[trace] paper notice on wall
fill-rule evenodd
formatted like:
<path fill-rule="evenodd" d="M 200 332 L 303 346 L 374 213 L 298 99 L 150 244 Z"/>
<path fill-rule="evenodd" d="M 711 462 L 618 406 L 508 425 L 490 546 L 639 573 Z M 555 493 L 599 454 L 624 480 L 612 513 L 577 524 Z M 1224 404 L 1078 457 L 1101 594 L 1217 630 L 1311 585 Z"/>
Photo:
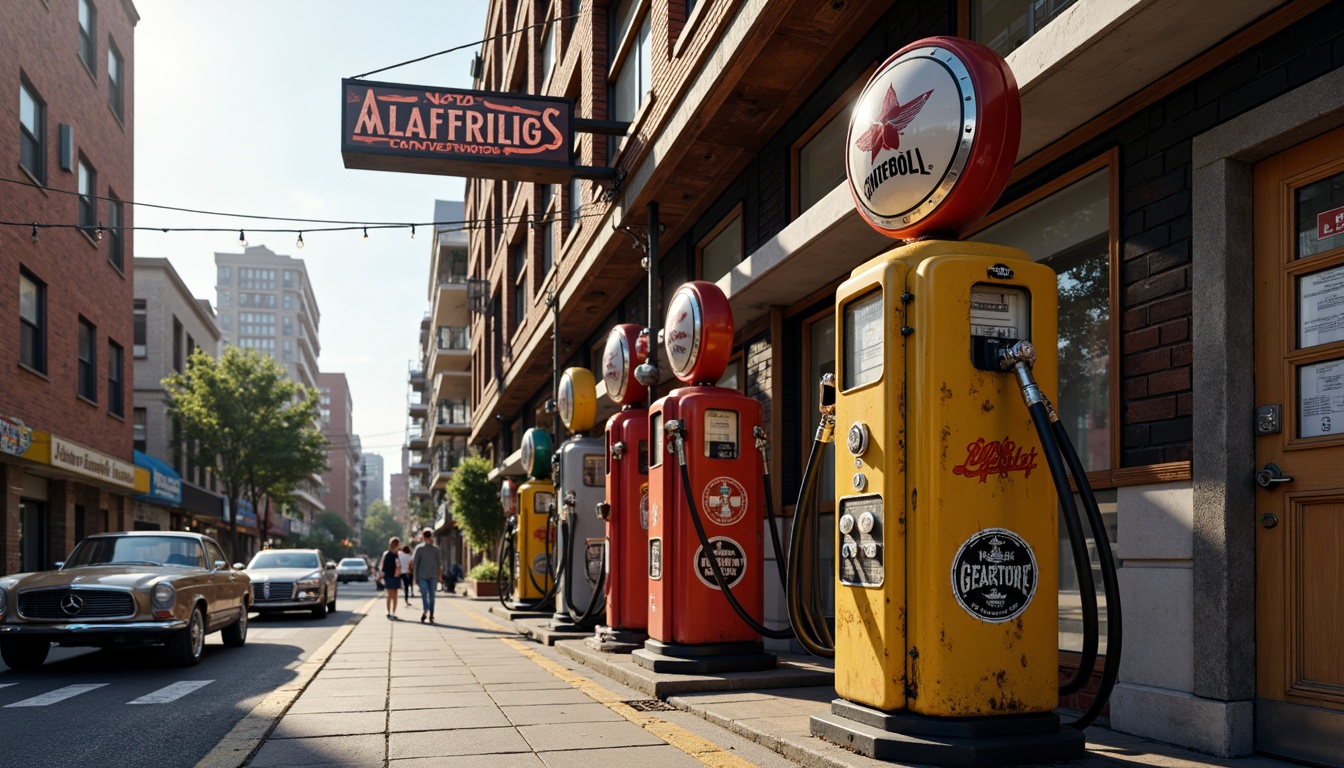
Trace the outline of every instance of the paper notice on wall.
<path fill-rule="evenodd" d="M 1300 277 L 1298 283 L 1299 349 L 1344 340 L 1344 265 Z"/>
<path fill-rule="evenodd" d="M 1300 367 L 1299 372 L 1299 436 L 1305 438 L 1334 434 L 1344 430 L 1344 360 L 1334 360 Z"/>

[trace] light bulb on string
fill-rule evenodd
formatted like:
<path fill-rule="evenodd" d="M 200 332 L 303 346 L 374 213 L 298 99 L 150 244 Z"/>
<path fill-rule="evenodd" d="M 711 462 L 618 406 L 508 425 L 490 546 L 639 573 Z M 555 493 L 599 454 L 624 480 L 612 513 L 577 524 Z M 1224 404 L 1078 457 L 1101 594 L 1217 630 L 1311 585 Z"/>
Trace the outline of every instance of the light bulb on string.
<path fill-rule="evenodd" d="M 413 240 L 415 239 L 415 226 L 411 224 L 410 233 L 410 239 Z"/>
<path fill-rule="evenodd" d="M 38 244 L 39 237 L 38 228 L 36 223 L 32 223 L 31 238 L 34 244 Z"/>
<path fill-rule="evenodd" d="M 300 230 L 296 243 L 296 248 L 302 249 L 305 245 L 303 237 L 303 234 Z"/>
<path fill-rule="evenodd" d="M 96 235 L 95 239 L 100 243 L 103 238 L 103 226 L 100 220 L 96 230 Z"/>
<path fill-rule="evenodd" d="M 239 239 L 238 237 L 239 246 L 245 248 L 248 246 L 248 242 L 246 239 L 244 231 L 241 228 L 239 231 Z"/>
<path fill-rule="evenodd" d="M 364 227 L 363 230 L 363 238 L 366 242 L 369 238 L 367 228 L 368 227 Z"/>

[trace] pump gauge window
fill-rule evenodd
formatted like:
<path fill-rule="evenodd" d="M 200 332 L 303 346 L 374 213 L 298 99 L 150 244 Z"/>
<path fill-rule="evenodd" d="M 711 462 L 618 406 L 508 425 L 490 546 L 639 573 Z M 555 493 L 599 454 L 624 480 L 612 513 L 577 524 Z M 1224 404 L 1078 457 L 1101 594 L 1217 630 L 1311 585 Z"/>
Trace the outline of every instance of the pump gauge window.
<path fill-rule="evenodd" d="M 722 459 L 737 459 L 739 451 L 739 420 L 737 411 L 728 410 L 706 409 L 704 416 L 704 456 Z"/>
<path fill-rule="evenodd" d="M 884 343 L 883 334 L 883 298 L 880 288 L 846 305 L 843 311 L 843 389 L 848 390 L 875 382 L 882 376 Z"/>
<path fill-rule="evenodd" d="M 661 466 L 663 462 L 664 441 L 663 415 L 660 413 L 654 415 L 650 420 L 650 427 L 652 439 L 652 450 L 649 456 L 649 462 L 648 466 L 656 467 Z"/>
<path fill-rule="evenodd" d="M 1030 339 L 1029 316 L 1029 298 L 1026 290 L 1022 288 L 979 284 L 972 289 L 970 304 L 971 336 L 1019 340 Z"/>

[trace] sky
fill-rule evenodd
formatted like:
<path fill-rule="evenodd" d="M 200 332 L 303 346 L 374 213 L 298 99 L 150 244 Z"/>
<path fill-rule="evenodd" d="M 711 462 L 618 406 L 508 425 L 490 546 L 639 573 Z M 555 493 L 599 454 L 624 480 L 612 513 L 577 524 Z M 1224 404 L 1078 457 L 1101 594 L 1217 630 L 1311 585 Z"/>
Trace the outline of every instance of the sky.
<path fill-rule="evenodd" d="M 487 0 L 133 0 L 141 18 L 136 28 L 131 74 L 134 93 L 135 202 L 229 213 L 365 221 L 432 222 L 434 199 L 463 200 L 464 182 L 461 178 L 344 169 L 339 150 L 341 79 L 481 39 Z M 319 370 L 346 373 L 352 391 L 354 428 L 366 452 L 383 455 L 387 475 L 398 471 L 407 418 L 408 361 L 418 359 L 419 321 L 427 310 L 431 232 L 419 228 L 413 241 L 405 230 L 359 232 L 305 233 L 301 251 L 293 234 L 247 233 L 247 242 L 304 260 L 321 315 Z M 135 232 L 134 255 L 169 259 L 194 296 L 215 302 L 214 252 L 240 252 L 237 229 L 298 226 L 136 207 L 136 227 L 226 227 L 228 233 Z M 470 88 L 469 68 L 475 46 L 369 77 L 387 82 Z"/>

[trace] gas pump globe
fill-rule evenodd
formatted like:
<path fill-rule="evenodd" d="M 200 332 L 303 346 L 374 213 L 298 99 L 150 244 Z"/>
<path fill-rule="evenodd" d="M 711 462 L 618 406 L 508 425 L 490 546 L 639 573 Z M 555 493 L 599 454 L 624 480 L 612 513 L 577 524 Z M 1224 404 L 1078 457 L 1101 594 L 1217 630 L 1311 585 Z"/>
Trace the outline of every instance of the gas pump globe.
<path fill-rule="evenodd" d="M 602 375 L 608 396 L 622 408 L 608 419 L 605 430 L 605 498 L 597 507 L 598 516 L 604 521 L 607 546 L 606 621 L 586 643 L 596 649 L 612 652 L 629 651 L 641 646 L 647 638 L 648 593 L 649 457 L 648 410 L 643 406 L 648 391 L 636 378 L 637 355 L 647 356 L 647 348 L 639 353 L 640 327 L 633 323 L 614 326 L 608 335 L 602 358 Z"/>

